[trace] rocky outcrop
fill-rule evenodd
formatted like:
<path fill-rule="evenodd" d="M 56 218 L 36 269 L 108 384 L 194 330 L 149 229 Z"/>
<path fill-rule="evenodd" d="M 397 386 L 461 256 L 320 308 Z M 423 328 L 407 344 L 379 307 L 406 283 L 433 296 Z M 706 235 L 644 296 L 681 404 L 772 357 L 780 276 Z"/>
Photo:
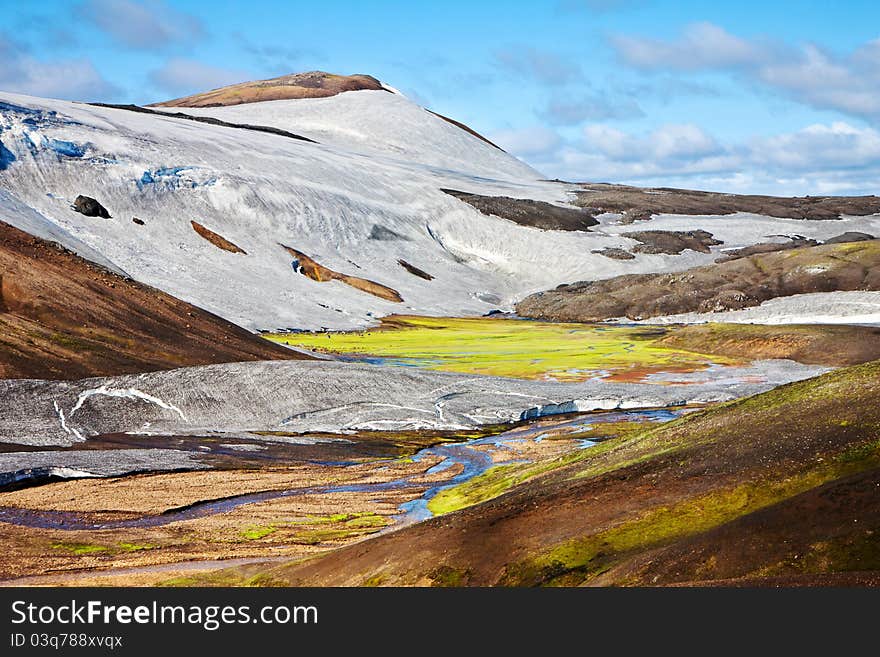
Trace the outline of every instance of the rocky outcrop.
<path fill-rule="evenodd" d="M 647 231 L 624 233 L 625 237 L 639 241 L 641 245 L 635 247 L 632 252 L 646 254 L 658 254 L 677 255 L 688 249 L 703 253 L 710 253 L 710 246 L 721 245 L 722 241 L 714 239 L 711 233 L 703 230 L 685 231 L 669 231 L 653 230 Z"/>
<path fill-rule="evenodd" d="M 855 243 L 824 245 L 748 256 L 722 263 L 716 263 L 676 273 L 617 276 L 608 280 L 579 282 L 529 296 L 517 305 L 516 310 L 520 316 L 563 321 L 590 322 L 622 317 L 638 319 L 692 312 L 718 312 L 758 305 L 772 298 L 808 293 L 850 290 L 880 290 L 880 239 Z"/>
<path fill-rule="evenodd" d="M 832 244 L 865 241 L 875 239 L 875 237 L 867 233 L 855 231 L 849 231 L 840 235 L 830 238 L 825 241 L 825 244 Z"/>
<path fill-rule="evenodd" d="M 607 247 L 602 249 L 593 250 L 592 253 L 602 255 L 611 259 L 624 260 L 631 260 L 635 259 L 635 255 L 621 248 L 611 247 Z"/>
<path fill-rule="evenodd" d="M 445 193 L 451 195 L 468 204 L 484 214 L 498 217 L 512 221 L 518 224 L 548 230 L 586 231 L 599 223 L 591 214 L 579 208 L 558 206 L 546 202 L 527 199 L 519 199 L 502 196 L 486 196 L 449 189 L 441 189 Z"/>
<path fill-rule="evenodd" d="M 415 266 L 402 259 L 398 259 L 398 264 L 410 273 L 416 276 L 425 280 L 430 281 L 434 279 L 434 276 Z"/>
<path fill-rule="evenodd" d="M 796 237 L 786 242 L 765 243 L 761 243 L 738 249 L 727 251 L 721 257 L 716 259 L 716 262 L 721 263 L 749 256 L 811 246 L 815 246 L 820 243 L 815 240 L 800 237 Z"/>
<path fill-rule="evenodd" d="M 595 214 L 607 212 L 621 214 L 624 223 L 649 219 L 655 214 L 722 215 L 743 212 L 783 218 L 811 220 L 829 220 L 840 219 L 842 215 L 861 216 L 880 213 L 880 197 L 874 196 L 849 197 L 836 196 L 778 197 L 755 195 L 742 195 L 669 188 L 641 188 L 624 185 L 606 184 L 583 184 L 577 195 L 576 204 Z"/>
<path fill-rule="evenodd" d="M 73 206 L 74 210 L 88 217 L 97 217 L 109 219 L 111 216 L 106 208 L 94 198 L 82 195 L 76 197 Z"/>

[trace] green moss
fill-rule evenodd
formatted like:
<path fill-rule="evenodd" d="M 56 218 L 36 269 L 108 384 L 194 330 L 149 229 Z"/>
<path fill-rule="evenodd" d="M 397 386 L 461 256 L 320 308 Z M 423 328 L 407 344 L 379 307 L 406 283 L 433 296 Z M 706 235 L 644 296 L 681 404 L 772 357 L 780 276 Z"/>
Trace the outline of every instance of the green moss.
<path fill-rule="evenodd" d="M 377 573 L 365 579 L 362 584 L 363 587 L 377 587 L 382 586 L 385 581 L 387 580 L 387 576 L 383 573 Z"/>
<path fill-rule="evenodd" d="M 142 544 L 126 542 L 116 544 L 116 549 L 123 552 L 135 552 L 139 551 L 156 549 L 160 547 L 160 546 L 152 544 Z"/>
<path fill-rule="evenodd" d="M 240 533 L 240 535 L 247 540 L 259 540 L 273 533 L 278 529 L 274 526 L 255 526 L 244 529 Z"/>
<path fill-rule="evenodd" d="M 765 481 L 748 483 L 726 490 L 717 491 L 668 507 L 654 509 L 635 519 L 627 521 L 600 533 L 566 542 L 537 557 L 509 566 L 502 580 L 503 584 L 514 585 L 546 583 L 567 584 L 579 583 L 608 569 L 621 555 L 637 550 L 641 550 L 687 536 L 700 533 L 844 476 L 880 465 L 880 440 L 847 448 L 830 460 L 791 476 L 767 477 Z"/>
<path fill-rule="evenodd" d="M 512 487 L 528 478 L 523 468 L 513 465 L 503 465 L 490 468 L 483 473 L 459 485 L 439 491 L 428 503 L 427 507 L 435 515 L 440 515 L 480 503 L 498 496 Z"/>
<path fill-rule="evenodd" d="M 313 516 L 299 522 L 298 524 L 318 525 L 329 525 L 331 526 L 314 528 L 298 531 L 293 534 L 290 540 L 295 543 L 312 545 L 327 542 L 332 542 L 374 533 L 388 525 L 390 521 L 387 517 L 373 513 L 360 513 L 356 514 L 335 514 L 327 516 Z"/>
<path fill-rule="evenodd" d="M 428 576 L 434 586 L 441 587 L 461 587 L 467 584 L 472 575 L 471 570 L 456 568 L 446 565 L 441 565 L 430 572 Z"/>
<path fill-rule="evenodd" d="M 63 551 L 79 556 L 100 553 L 108 551 L 108 547 L 100 545 L 83 543 L 61 542 L 51 544 L 52 549 Z"/>
<path fill-rule="evenodd" d="M 555 458 L 542 460 L 535 463 L 501 465 L 490 468 L 480 475 L 456 486 L 439 491 L 428 503 L 428 509 L 435 515 L 441 515 L 493 499 L 518 485 L 543 474 L 583 461 L 591 461 L 602 455 L 629 444 L 631 439 L 656 432 L 659 428 L 679 424 L 681 419 L 659 424 L 639 422 L 597 423 L 593 432 L 561 435 L 558 439 L 599 438 L 608 438 L 588 449 L 576 450 Z M 653 450 L 635 458 L 607 465 L 598 464 L 578 473 L 574 477 L 594 476 L 605 471 L 623 467 L 658 455 L 661 451 Z"/>

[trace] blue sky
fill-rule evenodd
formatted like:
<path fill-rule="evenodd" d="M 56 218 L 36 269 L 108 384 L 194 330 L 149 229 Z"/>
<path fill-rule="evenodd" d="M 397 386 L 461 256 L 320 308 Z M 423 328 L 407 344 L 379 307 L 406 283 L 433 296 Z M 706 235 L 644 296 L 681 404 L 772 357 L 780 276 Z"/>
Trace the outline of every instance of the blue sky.
<path fill-rule="evenodd" d="M 246 80 L 316 69 L 340 73 L 369 73 L 396 87 L 421 104 L 466 122 L 550 177 L 692 187 L 738 192 L 799 194 L 876 193 L 880 185 L 880 3 L 857 0 L 833 3 L 786 0 L 730 3 L 646 0 L 446 1 L 441 3 L 163 0 L 0 0 L 0 89 L 60 98 L 146 103 Z"/>

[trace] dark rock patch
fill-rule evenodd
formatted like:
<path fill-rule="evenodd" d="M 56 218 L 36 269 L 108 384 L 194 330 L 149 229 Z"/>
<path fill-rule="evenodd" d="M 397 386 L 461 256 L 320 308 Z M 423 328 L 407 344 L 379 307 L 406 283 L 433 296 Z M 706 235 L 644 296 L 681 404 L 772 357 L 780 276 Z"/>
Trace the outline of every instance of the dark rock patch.
<path fill-rule="evenodd" d="M 172 119 L 183 119 L 217 126 L 242 129 L 273 134 L 311 143 L 319 143 L 314 140 L 294 133 L 271 126 L 232 123 L 208 116 L 198 116 L 190 115 L 180 112 L 166 112 L 154 110 L 132 104 L 89 103 L 93 106 L 124 110 L 133 112 L 165 117 Z"/>
<path fill-rule="evenodd" d="M 599 223 L 593 215 L 581 208 L 557 206 L 546 202 L 502 196 L 485 196 L 448 189 L 441 189 L 445 193 L 451 195 L 468 204 L 484 214 L 498 217 L 512 221 L 518 224 L 548 230 L 585 231 Z"/>
<path fill-rule="evenodd" d="M 434 276 L 413 265 L 402 259 L 397 259 L 398 264 L 410 273 L 416 276 L 425 280 L 430 281 L 434 279 Z"/>
<path fill-rule="evenodd" d="M 740 258 L 764 253 L 768 253 L 805 247 L 814 246 L 820 244 L 816 240 L 799 237 L 795 237 L 787 242 L 771 243 L 761 243 L 738 249 L 726 252 L 722 257 L 716 259 L 716 263 L 721 263 L 726 262 Z"/>
<path fill-rule="evenodd" d="M 825 244 L 833 244 L 866 241 L 875 239 L 875 237 L 867 233 L 855 231 L 849 231 L 831 238 L 825 241 Z"/>
<path fill-rule="evenodd" d="M 703 253 L 710 253 L 710 247 L 724 243 L 713 238 L 712 234 L 704 230 L 684 231 L 657 231 L 626 232 L 622 236 L 636 240 L 643 243 L 632 250 L 636 253 L 677 255 L 688 249 Z"/>
<path fill-rule="evenodd" d="M 505 152 L 502 148 L 497 145 L 484 136 L 474 130 L 465 124 L 449 117 L 440 114 L 431 110 L 425 109 L 431 114 L 453 125 L 493 147 L 503 152 Z"/>
<path fill-rule="evenodd" d="M 369 235 L 369 239 L 381 241 L 408 241 L 410 239 L 390 229 L 379 224 L 374 224 Z"/>
<path fill-rule="evenodd" d="M 109 219 L 111 216 L 106 208 L 100 203 L 96 199 L 82 195 L 76 197 L 72 207 L 76 211 L 88 217 L 99 217 Z"/>
<path fill-rule="evenodd" d="M 635 259 L 635 255 L 621 248 L 611 247 L 605 247 L 607 248 L 593 250 L 592 253 L 602 255 L 609 258 L 620 260 L 630 260 Z"/>

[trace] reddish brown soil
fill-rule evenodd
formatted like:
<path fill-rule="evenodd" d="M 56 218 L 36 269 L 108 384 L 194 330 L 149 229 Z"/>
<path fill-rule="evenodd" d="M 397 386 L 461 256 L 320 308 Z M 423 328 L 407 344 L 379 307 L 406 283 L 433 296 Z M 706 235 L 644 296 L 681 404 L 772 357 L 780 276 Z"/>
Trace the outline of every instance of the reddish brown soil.
<path fill-rule="evenodd" d="M 348 91 L 363 90 L 385 90 L 378 80 L 368 75 L 336 75 L 319 71 L 291 74 L 271 79 L 244 82 L 185 97 L 154 104 L 153 106 L 182 107 L 208 107 L 225 106 L 274 100 L 329 97 Z"/>
<path fill-rule="evenodd" d="M 196 221 L 191 221 L 191 224 L 196 233 L 220 249 L 233 253 L 246 254 L 246 252 L 235 244 L 213 231 L 212 231 Z"/>
<path fill-rule="evenodd" d="M 140 372 L 203 364 L 237 361 L 305 358 L 300 354 L 271 343 L 214 315 L 159 291 L 109 272 L 55 245 L 0 222 L 0 377 L 66 379 Z"/>
<path fill-rule="evenodd" d="M 850 584 L 863 585 L 865 581 L 880 582 L 880 469 L 874 469 L 821 486 L 707 532 L 646 554 L 606 573 L 595 582 L 627 580 L 632 583 L 659 585 L 682 582 L 696 585 L 717 580 L 728 586 L 740 579 L 750 585 L 761 580 L 754 571 L 761 570 L 769 579 L 765 585 L 795 585 L 799 582 L 814 583 L 812 578 L 825 575 L 832 566 L 844 572 L 836 573 L 840 580 L 828 579 L 830 585 L 843 585 L 850 578 L 856 579 Z"/>

